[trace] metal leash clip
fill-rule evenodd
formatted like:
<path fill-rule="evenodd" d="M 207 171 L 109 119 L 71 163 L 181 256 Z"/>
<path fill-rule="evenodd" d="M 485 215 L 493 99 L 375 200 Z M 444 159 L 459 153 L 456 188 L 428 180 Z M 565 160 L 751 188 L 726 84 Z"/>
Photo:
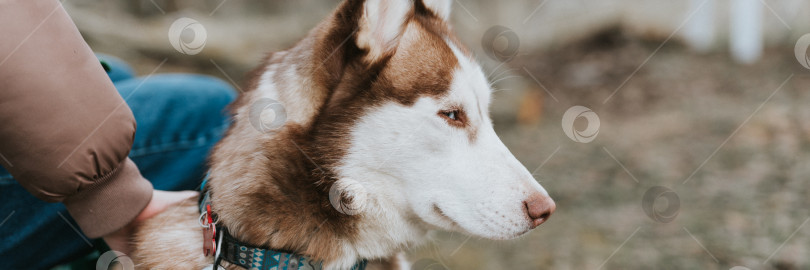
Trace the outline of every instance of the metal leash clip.
<path fill-rule="evenodd" d="M 205 204 L 206 211 L 201 214 L 198 222 L 202 228 L 204 244 L 203 249 L 204 256 L 213 256 L 216 252 L 216 223 L 218 219 L 216 215 L 212 213 L 211 206 L 210 204 Z"/>

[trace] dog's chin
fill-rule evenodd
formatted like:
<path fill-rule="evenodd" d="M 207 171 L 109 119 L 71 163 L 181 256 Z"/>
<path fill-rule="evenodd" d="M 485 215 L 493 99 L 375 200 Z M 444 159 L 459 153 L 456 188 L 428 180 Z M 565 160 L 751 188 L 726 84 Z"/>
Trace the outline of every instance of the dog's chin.
<path fill-rule="evenodd" d="M 446 214 L 438 206 L 434 206 L 433 216 L 429 220 L 434 222 L 427 222 L 434 227 L 446 231 L 453 232 L 457 232 L 473 236 L 491 240 L 507 240 L 514 239 L 526 234 L 532 230 L 529 225 L 519 226 L 520 225 L 504 227 L 494 223 L 475 219 L 455 219 Z"/>
<path fill-rule="evenodd" d="M 449 231 L 458 232 L 473 236 L 491 240 L 509 240 L 517 238 L 526 234 L 532 230 L 532 229 L 527 226 L 526 228 L 489 228 L 480 224 L 476 224 L 476 225 L 465 227 L 463 225 L 459 225 L 451 229 L 446 229 Z"/>
<path fill-rule="evenodd" d="M 533 229 L 527 228 L 525 230 L 521 230 L 515 233 L 508 233 L 493 235 L 484 235 L 480 236 L 491 240 L 509 240 L 517 238 L 526 234 L 532 230 Z"/>
<path fill-rule="evenodd" d="M 528 226 L 524 228 L 497 228 L 484 226 L 481 224 L 475 224 L 474 226 L 470 226 L 470 228 L 466 228 L 459 232 L 478 237 L 491 240 L 509 240 L 517 238 L 526 234 L 532 230 Z"/>

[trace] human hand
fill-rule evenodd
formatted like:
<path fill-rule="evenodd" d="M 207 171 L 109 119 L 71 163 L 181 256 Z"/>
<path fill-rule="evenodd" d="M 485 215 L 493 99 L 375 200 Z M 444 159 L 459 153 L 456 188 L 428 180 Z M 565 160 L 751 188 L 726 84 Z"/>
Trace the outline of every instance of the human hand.
<path fill-rule="evenodd" d="M 181 191 L 177 192 L 154 190 L 152 198 L 148 204 L 136 218 L 129 224 L 117 231 L 103 237 L 103 239 L 111 249 L 121 252 L 125 254 L 130 254 L 132 250 L 131 240 L 138 224 L 139 223 L 146 220 L 187 199 L 197 196 L 199 193 L 195 191 Z"/>

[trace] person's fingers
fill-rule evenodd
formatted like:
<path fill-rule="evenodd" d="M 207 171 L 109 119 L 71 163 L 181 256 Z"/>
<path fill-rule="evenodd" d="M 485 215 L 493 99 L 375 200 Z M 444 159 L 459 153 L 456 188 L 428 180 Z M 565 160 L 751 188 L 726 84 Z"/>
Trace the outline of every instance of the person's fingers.
<path fill-rule="evenodd" d="M 189 191 L 191 190 L 183 191 L 167 191 L 155 190 L 155 193 L 166 199 L 166 201 L 171 205 L 187 199 L 192 197 L 196 197 L 200 194 L 196 191 Z"/>
<path fill-rule="evenodd" d="M 103 237 L 104 240 L 111 249 L 129 254 L 132 248 L 130 240 L 138 222 L 148 219 L 166 210 L 172 206 L 180 203 L 188 199 L 198 196 L 199 193 L 195 191 L 181 191 L 177 192 L 154 190 L 152 198 L 149 203 L 135 219 L 129 225 Z"/>
<path fill-rule="evenodd" d="M 154 216 L 164 211 L 174 205 L 182 202 L 190 198 L 196 197 L 199 193 L 195 191 L 180 191 L 176 192 L 155 190 L 150 203 L 146 207 L 135 219 L 136 222 L 145 220 Z"/>

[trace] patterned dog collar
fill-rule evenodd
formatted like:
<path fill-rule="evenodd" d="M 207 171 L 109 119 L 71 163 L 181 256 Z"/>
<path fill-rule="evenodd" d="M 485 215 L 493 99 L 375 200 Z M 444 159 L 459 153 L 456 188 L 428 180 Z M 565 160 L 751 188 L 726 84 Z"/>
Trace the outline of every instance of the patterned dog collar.
<path fill-rule="evenodd" d="M 250 270 L 320 270 L 324 268 L 320 261 L 315 261 L 303 256 L 287 251 L 252 246 L 241 242 L 230 235 L 226 227 L 216 224 L 216 236 L 217 242 L 213 243 L 216 248 L 216 254 L 209 254 L 215 256 L 215 261 L 213 269 L 219 269 L 220 263 L 223 259 L 228 262 Z M 201 190 L 201 194 L 199 202 L 201 215 L 206 212 L 211 204 L 211 200 L 210 192 L 205 185 L 208 179 L 207 175 L 203 182 Z M 367 260 L 361 260 L 350 269 L 353 270 L 364 270 L 367 264 Z"/>
<path fill-rule="evenodd" d="M 232 237 L 224 228 L 220 233 L 224 234 L 221 252 L 220 256 L 225 260 L 233 264 L 252 270 L 292 270 L 296 269 L 305 270 L 319 270 L 323 269 L 322 263 L 318 261 L 314 261 L 306 257 L 291 252 L 254 247 L 240 242 Z M 351 268 L 351 270 L 364 270 L 368 261 L 362 260 Z"/>

